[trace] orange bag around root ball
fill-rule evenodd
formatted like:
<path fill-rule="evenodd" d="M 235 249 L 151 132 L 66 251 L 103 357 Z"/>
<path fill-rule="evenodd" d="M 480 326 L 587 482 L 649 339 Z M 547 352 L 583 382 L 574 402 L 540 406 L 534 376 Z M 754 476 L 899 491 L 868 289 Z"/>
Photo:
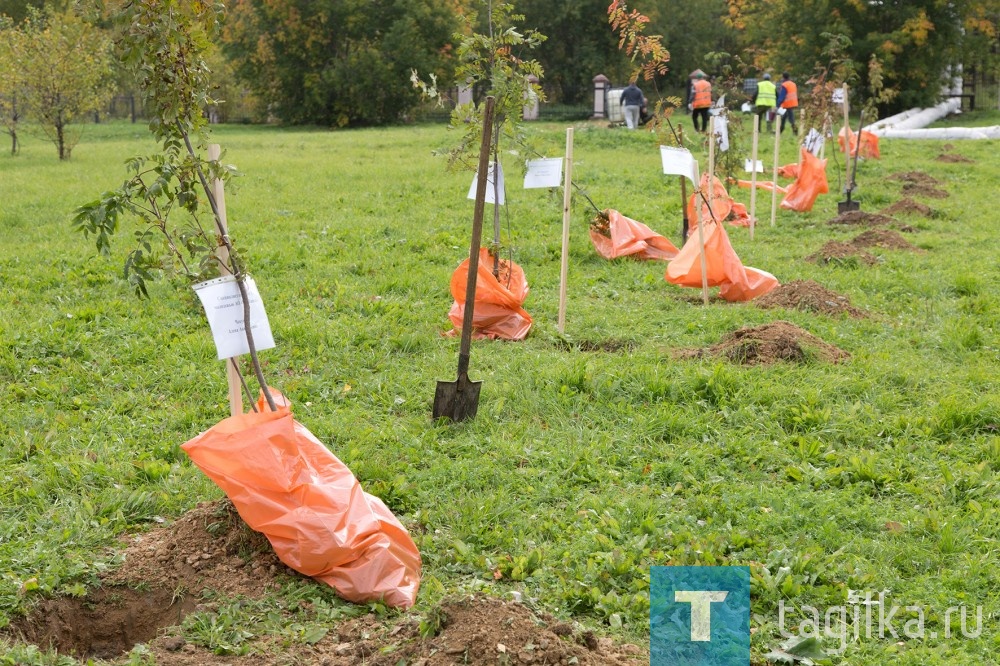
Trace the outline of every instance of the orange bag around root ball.
<path fill-rule="evenodd" d="M 775 187 L 774 181 L 765 181 L 757 180 L 756 185 L 757 189 L 768 191 L 772 191 Z M 749 189 L 753 185 L 752 181 L 739 179 L 737 182 L 739 187 Z M 786 193 L 786 188 L 779 185 L 777 187 L 777 191 L 781 193 Z"/>
<path fill-rule="evenodd" d="M 285 398 L 271 389 L 280 409 L 273 413 L 261 398 L 257 412 L 229 417 L 181 446 L 194 463 L 226 493 L 245 522 L 268 538 L 280 560 L 292 569 L 332 586 L 342 598 L 358 603 L 381 601 L 392 607 L 407 608 L 415 603 L 420 580 L 421 556 L 406 530 L 380 499 L 364 492 L 351 471 L 302 425 L 294 420 Z"/>
<path fill-rule="evenodd" d="M 860 155 L 861 158 L 869 159 L 880 159 L 879 139 L 876 135 L 868 131 L 861 130 Z M 857 134 L 848 129 L 847 132 L 850 149 L 850 157 L 856 154 L 858 145 Z M 838 144 L 841 152 L 845 152 L 845 128 L 842 128 L 838 134 Z"/>
<path fill-rule="evenodd" d="M 608 221 L 609 237 L 591 227 L 590 232 L 592 243 L 598 253 L 606 259 L 613 259 L 625 256 L 646 260 L 670 260 L 678 253 L 678 249 L 667 239 L 653 231 L 646 225 L 623 215 L 618 211 L 610 209 L 603 212 Z"/>
<path fill-rule="evenodd" d="M 722 222 L 726 220 L 732 211 L 733 201 L 721 180 L 716 177 L 712 177 L 711 213 L 706 201 L 709 197 L 708 191 L 709 173 L 701 175 L 700 188 L 705 197 L 696 192 L 690 196 L 687 205 L 687 214 L 689 222 L 689 235 L 697 227 L 699 207 L 702 219 L 707 222 L 715 221 Z"/>
<path fill-rule="evenodd" d="M 777 171 L 779 176 L 786 178 L 797 178 L 799 174 L 799 164 L 795 163 L 792 164 L 780 166 Z"/>
<path fill-rule="evenodd" d="M 720 297 L 728 301 L 744 301 L 766 294 L 779 284 L 776 278 L 766 271 L 744 266 L 735 252 L 722 225 L 714 223 L 704 224 L 704 237 L 707 281 L 709 286 L 720 286 Z M 665 276 L 666 281 L 679 286 L 692 287 L 702 287 L 700 245 L 697 230 L 689 235 L 688 240 L 668 266 Z"/>
<path fill-rule="evenodd" d="M 801 148 L 801 165 L 799 175 L 795 182 L 788 186 L 786 195 L 780 204 L 780 208 L 802 212 L 810 211 L 819 195 L 829 191 L 826 173 L 826 159 L 820 159 L 804 148 Z"/>
<path fill-rule="evenodd" d="M 527 297 L 529 290 L 524 273 L 520 266 L 511 261 L 501 260 L 500 280 L 492 274 L 494 260 L 487 248 L 480 248 L 473 316 L 473 338 L 489 337 L 493 339 L 522 340 L 527 336 L 532 324 L 532 317 L 521 307 Z M 449 334 L 460 332 L 463 322 L 469 263 L 466 258 L 453 273 L 450 283 L 450 290 L 455 301 L 447 315 L 456 329 Z"/>

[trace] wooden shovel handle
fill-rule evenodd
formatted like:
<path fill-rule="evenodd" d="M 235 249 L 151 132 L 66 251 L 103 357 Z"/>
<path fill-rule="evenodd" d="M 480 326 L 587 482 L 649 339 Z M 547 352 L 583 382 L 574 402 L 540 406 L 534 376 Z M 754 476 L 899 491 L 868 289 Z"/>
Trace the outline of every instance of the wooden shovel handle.
<path fill-rule="evenodd" d="M 478 166 L 473 225 L 471 242 L 466 293 L 458 368 L 459 377 L 466 375 L 468 371 L 473 323 L 474 305 L 483 219 L 484 215 L 486 188 L 487 187 L 495 98 L 491 96 L 486 98 L 482 122 L 482 138 Z"/>

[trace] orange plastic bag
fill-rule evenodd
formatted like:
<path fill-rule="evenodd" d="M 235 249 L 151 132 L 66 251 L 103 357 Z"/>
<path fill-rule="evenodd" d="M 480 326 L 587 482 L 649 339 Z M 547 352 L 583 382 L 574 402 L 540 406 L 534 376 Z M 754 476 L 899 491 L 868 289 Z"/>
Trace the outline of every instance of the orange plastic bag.
<path fill-rule="evenodd" d="M 763 181 L 757 180 L 756 185 L 757 189 L 762 189 L 766 191 L 772 191 L 775 187 L 774 181 Z M 749 189 L 753 185 L 752 181 L 739 179 L 738 182 L 739 187 Z M 781 193 L 786 193 L 786 188 L 779 185 L 777 187 L 777 191 Z"/>
<path fill-rule="evenodd" d="M 799 174 L 799 164 L 795 163 L 792 164 L 780 166 L 777 171 L 779 176 L 786 178 L 797 178 Z"/>
<path fill-rule="evenodd" d="M 708 193 L 709 173 L 701 175 L 700 188 L 704 194 L 704 198 L 696 192 L 689 197 L 687 208 L 687 214 L 689 222 L 689 238 L 691 232 L 698 227 L 698 207 L 700 210 L 702 219 L 707 222 L 715 221 L 722 222 L 726 220 L 732 211 L 733 201 L 721 180 L 716 177 L 712 177 L 712 185 L 711 210 L 714 215 L 710 214 L 708 205 L 706 201 L 709 197 Z"/>
<path fill-rule="evenodd" d="M 817 197 L 829 191 L 826 173 L 826 159 L 820 159 L 804 148 L 801 148 L 801 164 L 799 176 L 794 183 L 788 186 L 786 195 L 780 204 L 780 208 L 802 212 L 806 212 L 811 210 Z"/>
<path fill-rule="evenodd" d="M 615 210 L 610 209 L 605 211 L 608 222 L 610 238 L 591 227 L 590 232 L 592 243 L 599 254 L 608 260 L 626 256 L 646 260 L 670 260 L 678 253 L 678 249 L 666 238 L 650 229 L 647 225 L 627 217 Z"/>
<path fill-rule="evenodd" d="M 778 280 L 771 274 L 761 270 L 744 266 L 735 252 L 722 225 L 714 223 L 704 224 L 704 235 L 707 281 L 709 286 L 720 286 L 720 297 L 728 301 L 745 301 L 765 294 L 779 285 Z M 702 284 L 700 246 L 697 232 L 690 234 L 687 241 L 668 266 L 665 276 L 666 281 L 679 286 L 700 288 Z"/>
<path fill-rule="evenodd" d="M 527 297 L 529 290 L 524 273 L 520 266 L 511 261 L 501 261 L 500 281 L 492 274 L 493 259 L 487 248 L 481 248 L 478 267 L 473 318 L 473 337 L 512 340 L 522 340 L 527 336 L 532 324 L 532 317 L 521 307 Z M 450 290 L 455 301 L 448 314 L 455 329 L 450 335 L 460 332 L 463 322 L 469 262 L 466 258 L 453 273 L 450 283 Z"/>
<path fill-rule="evenodd" d="M 861 134 L 860 157 L 865 158 L 880 159 L 879 140 L 877 136 L 870 132 L 862 130 Z M 857 134 L 848 129 L 849 142 L 850 146 L 850 155 L 854 156 L 857 150 Z M 841 152 L 845 152 L 845 128 L 841 128 L 838 137 L 839 148 Z"/>
<path fill-rule="evenodd" d="M 229 417 L 181 446 L 194 463 L 226 493 L 245 522 L 268 538 L 280 560 L 297 571 L 332 586 L 344 599 L 359 603 L 380 600 L 393 607 L 408 608 L 414 604 L 420 582 L 421 556 L 406 530 L 380 499 L 364 492 L 352 472 L 292 416 L 288 401 L 271 389 L 280 409 L 273 413 L 261 398 L 257 412 Z"/>

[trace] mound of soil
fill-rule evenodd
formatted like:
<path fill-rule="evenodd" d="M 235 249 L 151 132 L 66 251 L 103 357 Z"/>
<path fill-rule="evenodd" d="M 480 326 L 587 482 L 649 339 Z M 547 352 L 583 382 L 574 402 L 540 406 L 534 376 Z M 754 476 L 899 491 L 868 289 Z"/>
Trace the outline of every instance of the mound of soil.
<path fill-rule="evenodd" d="M 894 218 L 883 215 L 868 213 L 859 210 L 844 212 L 826 223 L 830 225 L 877 226 L 898 224 Z"/>
<path fill-rule="evenodd" d="M 719 356 L 724 357 L 735 363 L 746 365 L 766 365 L 779 361 L 804 362 L 813 357 L 826 362 L 838 363 L 850 358 L 850 354 L 825 342 L 793 324 L 786 321 L 778 321 L 770 324 L 745 328 L 729 333 L 717 344 L 705 349 L 682 350 L 675 355 L 679 358 L 700 358 L 706 356 Z"/>
<path fill-rule="evenodd" d="M 854 260 L 866 265 L 873 265 L 878 263 L 878 258 L 852 244 L 838 241 L 829 241 L 823 245 L 819 251 L 806 257 L 806 261 L 819 264 L 844 263 Z"/>
<path fill-rule="evenodd" d="M 830 315 L 846 314 L 854 318 L 865 318 L 867 314 L 851 305 L 847 297 L 830 290 L 811 280 L 797 280 L 779 286 L 763 296 L 752 301 L 761 308 L 775 308 L 780 307 L 807 311 Z"/>
<path fill-rule="evenodd" d="M 959 154 L 949 153 L 945 153 L 936 157 L 935 161 L 946 163 L 975 163 L 975 160 L 972 159 Z"/>
<path fill-rule="evenodd" d="M 648 664 L 648 651 L 634 645 L 620 645 L 531 610 L 527 605 L 483 596 L 446 601 L 428 613 L 436 625 L 433 637 L 420 637 L 420 623 L 413 612 L 386 619 L 369 614 L 330 626 L 328 635 L 313 644 L 291 642 L 284 638 L 261 638 L 256 645 L 258 653 L 245 656 L 217 656 L 208 649 L 189 643 L 179 634 L 182 618 L 195 610 L 211 610 L 214 603 L 204 601 L 202 592 L 213 590 L 219 599 L 242 597 L 261 598 L 285 577 L 305 578 L 279 562 L 265 537 L 247 528 L 228 500 L 201 504 L 176 521 L 129 540 L 122 567 L 103 578 L 103 586 L 89 592 L 85 598 L 62 597 L 42 601 L 31 615 L 15 621 L 0 634 L 12 641 L 55 647 L 60 653 L 124 664 L 129 663 L 127 654 L 136 644 L 144 643 L 157 666 L 261 666 L 278 663 L 331 666 L 394 666 L 400 662 L 413 666 L 442 666 L 456 663 L 567 664 L 630 666 Z"/>
<path fill-rule="evenodd" d="M 919 215 L 925 217 L 931 217 L 933 213 L 932 209 L 925 204 L 913 200 L 907 197 L 882 210 L 881 214 L 890 216 L 895 215 Z"/>
<path fill-rule="evenodd" d="M 899 181 L 906 183 L 911 183 L 929 186 L 940 185 L 940 181 L 926 173 L 918 171 L 912 171 L 910 172 L 902 172 L 891 175 L 887 177 L 888 180 Z"/>
<path fill-rule="evenodd" d="M 895 231 L 887 229 L 870 229 L 862 233 L 850 241 L 851 245 L 860 248 L 877 247 L 886 249 L 903 250 L 917 252 L 923 251 L 911 244 L 899 233 Z"/>
<path fill-rule="evenodd" d="M 933 186 L 919 183 L 905 183 L 902 189 L 902 193 L 906 196 L 921 196 L 931 198 L 940 199 L 947 198 L 950 194 L 946 191 Z"/>

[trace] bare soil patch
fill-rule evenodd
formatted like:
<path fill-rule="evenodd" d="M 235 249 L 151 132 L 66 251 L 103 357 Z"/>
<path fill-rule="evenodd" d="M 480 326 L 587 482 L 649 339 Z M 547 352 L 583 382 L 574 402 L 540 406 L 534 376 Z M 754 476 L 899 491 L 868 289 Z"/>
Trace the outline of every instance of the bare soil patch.
<path fill-rule="evenodd" d="M 785 361 L 802 363 L 814 358 L 826 362 L 837 363 L 850 359 L 850 354 L 826 342 L 795 325 L 786 321 L 777 321 L 770 324 L 739 329 L 725 335 L 719 343 L 704 349 L 681 350 L 675 355 L 679 358 L 723 357 L 733 362 L 744 365 L 767 365 L 779 361 Z"/>
<path fill-rule="evenodd" d="M 853 318 L 862 318 L 867 317 L 867 313 L 851 305 L 849 298 L 826 288 L 812 280 L 796 280 L 779 286 L 768 293 L 754 300 L 754 303 L 763 308 L 775 308 L 780 307 L 807 311 L 830 315 L 846 314 Z"/>
<path fill-rule="evenodd" d="M 925 217 L 929 217 L 933 216 L 933 210 L 927 205 L 906 197 L 882 210 L 881 214 L 889 216 L 898 215 L 917 215 Z"/>
<path fill-rule="evenodd" d="M 855 245 L 839 241 L 829 241 L 821 247 L 819 251 L 806 257 L 806 261 L 821 264 L 837 264 L 858 263 L 866 265 L 873 265 L 878 263 L 878 258 Z"/>
<path fill-rule="evenodd" d="M 935 157 L 935 161 L 945 163 L 975 163 L 975 160 L 959 154 L 951 153 L 944 153 Z"/>
<path fill-rule="evenodd" d="M 904 183 L 902 190 L 903 196 L 919 196 L 938 199 L 943 199 L 950 196 L 948 192 L 930 185 L 918 183 Z"/>
<path fill-rule="evenodd" d="M 891 225 L 899 224 L 894 218 L 879 214 L 868 213 L 858 210 L 856 211 L 849 211 L 841 214 L 827 222 L 828 225 L 874 226 Z"/>
<path fill-rule="evenodd" d="M 887 229 L 880 228 L 878 229 L 870 229 L 865 231 L 850 241 L 851 245 L 861 248 L 877 247 L 887 249 L 911 251 L 912 252 L 924 252 L 910 243 L 899 233 L 895 231 Z"/>
<path fill-rule="evenodd" d="M 899 181 L 906 183 L 911 183 L 929 186 L 941 185 L 941 181 L 924 172 L 918 171 L 911 171 L 909 172 L 902 172 L 893 174 L 887 177 L 888 180 Z"/>
<path fill-rule="evenodd" d="M 409 612 L 387 619 L 368 614 L 341 622 L 315 644 L 289 643 L 286 638 L 260 638 L 251 655 L 223 657 L 183 639 L 179 626 L 184 617 L 195 610 L 210 610 L 213 604 L 200 604 L 204 590 L 214 591 L 216 600 L 239 597 L 260 598 L 279 585 L 279 577 L 303 577 L 278 561 L 265 537 L 247 528 L 228 500 L 202 504 L 170 524 L 129 539 L 122 567 L 104 578 L 103 585 L 83 598 L 62 597 L 42 601 L 32 614 L 13 623 L 2 634 L 10 640 L 55 648 L 62 654 L 126 664 L 128 651 L 143 642 L 158 666 L 271 666 L 278 664 L 337 666 L 394 666 L 402 661 L 410 666 L 441 666 L 455 664 L 568 664 L 626 666 L 648 664 L 648 651 L 636 645 L 623 645 L 531 610 L 527 605 L 481 596 L 447 600 L 428 613 L 436 630 L 426 637 L 421 636 L 419 616 Z"/>

